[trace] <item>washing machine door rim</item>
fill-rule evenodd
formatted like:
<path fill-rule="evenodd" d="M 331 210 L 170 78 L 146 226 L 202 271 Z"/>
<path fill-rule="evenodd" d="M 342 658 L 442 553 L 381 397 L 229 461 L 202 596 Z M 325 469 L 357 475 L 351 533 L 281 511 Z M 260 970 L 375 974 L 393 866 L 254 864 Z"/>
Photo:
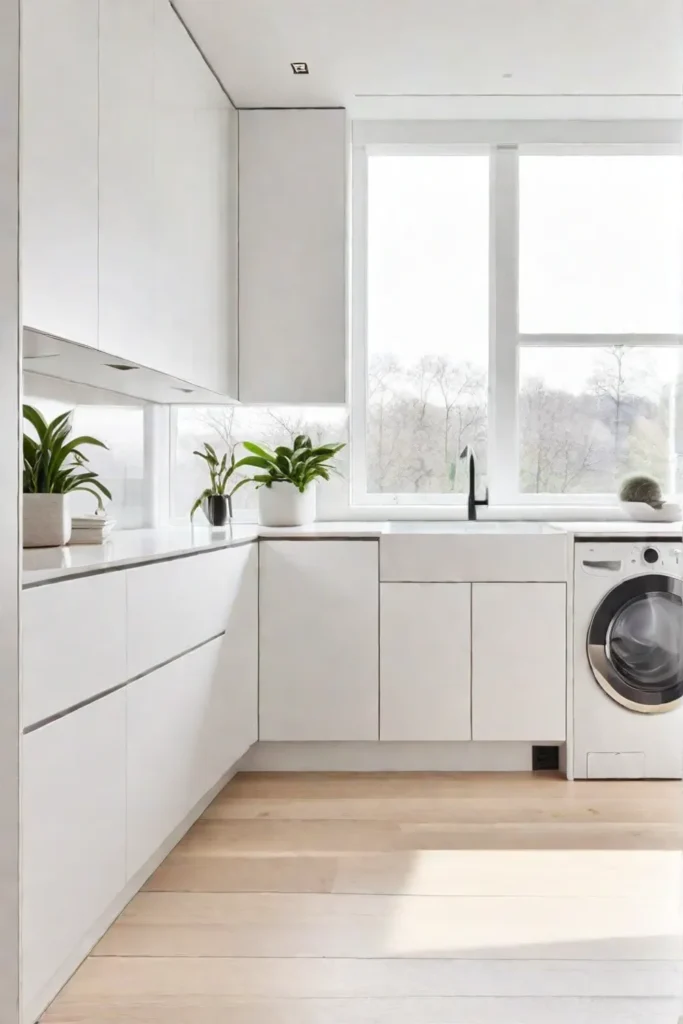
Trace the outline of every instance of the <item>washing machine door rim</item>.
<path fill-rule="evenodd" d="M 614 645 L 614 632 L 616 623 L 628 613 L 628 609 L 638 607 L 648 598 L 659 595 L 660 602 L 673 601 L 676 615 L 680 615 L 681 628 L 678 632 L 678 643 L 683 647 L 683 583 L 677 578 L 663 574 L 643 574 L 623 580 L 604 596 L 593 615 L 587 637 L 587 655 L 595 678 L 609 697 L 630 710 L 648 714 L 669 712 L 683 701 L 683 657 L 680 650 L 674 653 L 672 670 L 666 678 L 653 683 L 637 679 L 637 670 L 629 671 L 626 658 L 617 654 Z M 621 672 L 619 662 L 625 663 Z"/>

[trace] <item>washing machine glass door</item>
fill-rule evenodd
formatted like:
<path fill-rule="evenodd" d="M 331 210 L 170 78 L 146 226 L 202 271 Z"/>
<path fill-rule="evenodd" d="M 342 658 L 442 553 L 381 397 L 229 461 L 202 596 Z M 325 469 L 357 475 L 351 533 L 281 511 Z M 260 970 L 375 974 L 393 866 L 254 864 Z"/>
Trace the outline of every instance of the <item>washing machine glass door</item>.
<path fill-rule="evenodd" d="M 644 713 L 666 712 L 672 709 L 683 700 L 683 586 L 680 580 L 660 574 L 647 574 L 623 581 L 607 594 L 595 612 L 589 629 L 587 649 L 589 661 L 597 680 L 612 699 L 633 710 Z"/>

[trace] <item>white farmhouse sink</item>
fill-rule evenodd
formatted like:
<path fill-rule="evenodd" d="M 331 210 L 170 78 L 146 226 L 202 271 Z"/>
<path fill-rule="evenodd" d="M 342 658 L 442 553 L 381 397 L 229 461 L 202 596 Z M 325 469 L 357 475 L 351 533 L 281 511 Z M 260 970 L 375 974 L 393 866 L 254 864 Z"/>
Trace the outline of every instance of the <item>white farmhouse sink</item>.
<path fill-rule="evenodd" d="M 543 522 L 495 521 L 437 521 L 431 522 L 406 521 L 387 523 L 380 539 L 380 581 L 389 582 L 565 582 L 567 577 L 567 537 L 561 530 Z"/>
<path fill-rule="evenodd" d="M 402 534 L 408 533 L 415 534 L 493 534 L 498 535 L 521 534 L 554 534 L 562 532 L 546 523 L 538 522 L 508 521 L 401 521 L 387 523 L 386 532 Z"/>

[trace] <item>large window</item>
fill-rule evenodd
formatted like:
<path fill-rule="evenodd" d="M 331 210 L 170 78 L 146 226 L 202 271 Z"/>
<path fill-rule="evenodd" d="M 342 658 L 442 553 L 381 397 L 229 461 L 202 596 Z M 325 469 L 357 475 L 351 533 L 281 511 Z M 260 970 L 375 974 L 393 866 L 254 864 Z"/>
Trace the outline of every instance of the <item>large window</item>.
<path fill-rule="evenodd" d="M 620 478 L 632 471 L 652 472 L 669 494 L 681 490 L 683 355 L 683 158 L 673 144 L 639 142 L 637 127 L 605 128 L 616 141 L 547 146 L 522 137 L 518 143 L 460 145 L 457 140 L 415 145 L 406 142 L 404 128 L 398 142 L 367 143 L 371 128 L 354 148 L 353 502 L 357 504 L 456 504 L 464 502 L 465 474 L 459 455 L 467 444 L 474 448 L 493 503 L 612 503 Z"/>
<path fill-rule="evenodd" d="M 488 305 L 489 275 L 489 154 L 381 156 L 370 157 L 368 168 L 367 331 L 367 419 L 365 473 L 361 491 L 379 501 L 383 495 L 463 494 L 466 474 L 458 456 L 466 444 L 475 444 L 485 461 L 487 430 Z"/>

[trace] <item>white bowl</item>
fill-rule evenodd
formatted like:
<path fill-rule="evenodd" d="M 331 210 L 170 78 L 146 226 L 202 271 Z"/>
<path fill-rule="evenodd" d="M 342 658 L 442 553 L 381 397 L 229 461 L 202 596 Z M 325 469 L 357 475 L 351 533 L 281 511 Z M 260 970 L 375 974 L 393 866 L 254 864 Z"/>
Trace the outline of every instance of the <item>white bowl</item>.
<path fill-rule="evenodd" d="M 670 502 L 665 502 L 660 509 L 656 509 L 645 503 L 635 502 L 622 502 L 620 504 L 625 513 L 632 519 L 636 521 L 643 521 L 671 523 L 680 521 L 682 516 L 682 510 L 680 505 Z"/>

